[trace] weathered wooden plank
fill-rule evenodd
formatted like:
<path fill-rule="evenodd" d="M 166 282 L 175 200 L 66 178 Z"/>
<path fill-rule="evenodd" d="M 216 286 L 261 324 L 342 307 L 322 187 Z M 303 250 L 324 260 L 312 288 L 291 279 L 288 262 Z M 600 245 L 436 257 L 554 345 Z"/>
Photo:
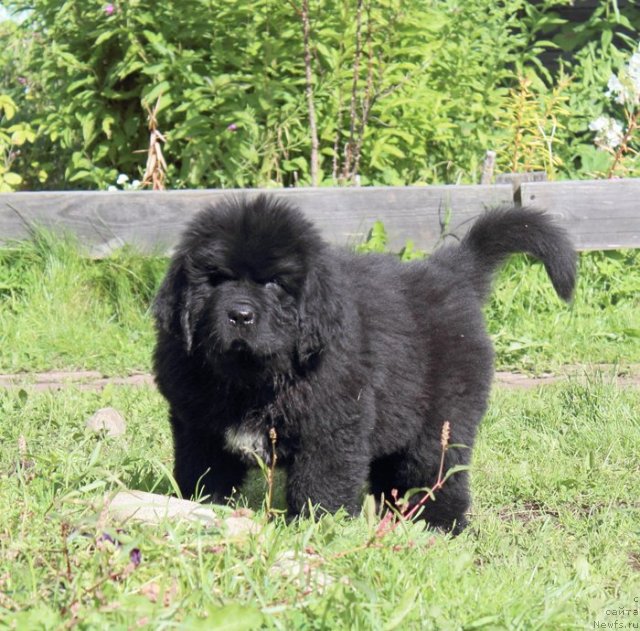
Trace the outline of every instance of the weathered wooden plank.
<path fill-rule="evenodd" d="M 521 183 L 521 196 L 522 204 L 545 209 L 557 217 L 559 222 L 565 226 L 579 250 L 631 248 L 640 248 L 640 179 L 622 179 L 618 180 L 605 180 Z"/>
<path fill-rule="evenodd" d="M 471 219 L 487 207 L 511 203 L 513 193 L 510 185 L 458 186 L 286 189 L 234 191 L 202 190 L 154 192 L 53 192 L 0 194 L 0 242 L 28 237 L 31 226 L 39 225 L 57 231 L 74 233 L 90 254 L 99 256 L 125 244 L 130 244 L 145 252 L 165 252 L 173 246 L 186 222 L 200 209 L 226 195 L 254 195 L 263 192 L 283 197 L 300 207 L 318 226 L 328 240 L 337 244 L 360 243 L 376 220 L 383 221 L 389 235 L 391 249 L 398 250 L 410 238 L 418 248 L 431 250 L 440 238 L 445 215 L 451 211 L 450 231 L 461 234 Z M 523 183 L 519 192 L 523 203 L 549 211 L 567 228 L 579 249 L 609 249 L 640 246 L 640 179 L 606 181 L 548 182 Z"/>
<path fill-rule="evenodd" d="M 29 227 L 39 225 L 55 231 L 62 230 L 74 233 L 92 254 L 100 255 L 124 244 L 130 244 L 144 251 L 165 251 L 174 245 L 185 223 L 201 208 L 220 199 L 224 195 L 254 195 L 263 192 L 280 196 L 299 206 L 316 224 L 329 241 L 339 244 L 361 243 L 376 220 L 383 221 L 389 235 L 391 248 L 398 250 L 411 238 L 418 248 L 431 249 L 439 239 L 447 210 L 451 211 L 450 230 L 454 230 L 488 207 L 512 202 L 511 186 L 430 186 L 432 187 L 310 188 L 236 191 L 202 190 L 150 192 L 35 192 L 0 194 L 0 242 L 29 236 Z"/>

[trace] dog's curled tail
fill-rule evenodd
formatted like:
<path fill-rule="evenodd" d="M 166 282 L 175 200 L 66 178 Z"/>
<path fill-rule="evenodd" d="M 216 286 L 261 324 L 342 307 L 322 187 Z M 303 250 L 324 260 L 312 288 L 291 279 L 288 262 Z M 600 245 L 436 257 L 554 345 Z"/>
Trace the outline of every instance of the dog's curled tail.
<path fill-rule="evenodd" d="M 542 212 L 528 208 L 504 208 L 487 211 L 475 222 L 461 242 L 460 247 L 472 257 L 472 273 L 482 299 L 486 298 L 489 292 L 493 274 L 510 254 L 522 252 L 527 253 L 542 261 L 558 295 L 567 302 L 571 300 L 576 280 L 576 254 L 566 232 L 556 224 L 550 216 Z"/>

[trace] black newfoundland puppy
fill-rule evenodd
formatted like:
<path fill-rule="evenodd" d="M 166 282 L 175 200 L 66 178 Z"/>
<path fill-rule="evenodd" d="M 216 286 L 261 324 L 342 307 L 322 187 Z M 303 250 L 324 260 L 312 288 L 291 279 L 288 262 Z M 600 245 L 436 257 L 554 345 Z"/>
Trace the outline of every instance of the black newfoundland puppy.
<path fill-rule="evenodd" d="M 451 442 L 470 447 L 447 450 L 445 468 L 468 463 L 477 427 L 486 409 L 493 371 L 493 350 L 483 322 L 482 306 L 490 290 L 493 273 L 510 253 L 526 252 L 542 260 L 559 296 L 569 301 L 575 284 L 576 256 L 567 236 L 543 213 L 521 208 L 494 210 L 481 215 L 461 242 L 441 247 L 425 261 L 402 263 L 392 255 L 357 255 L 330 247 L 302 214 L 281 200 L 261 195 L 254 199 L 229 199 L 196 215 L 184 234 L 154 304 L 158 338 L 154 361 L 157 384 L 169 403 L 175 455 L 175 477 L 185 498 L 200 490 L 219 503 L 240 485 L 256 454 L 269 464 L 273 448 L 268 433 L 275 428 L 277 461 L 287 469 L 287 501 L 290 516 L 304 513 L 311 503 L 333 512 L 343 506 L 351 515 L 359 512 L 363 490 L 388 498 L 395 488 L 401 497 L 409 489 L 434 485 L 440 463 L 442 423 L 450 421 Z M 463 529 L 470 500 L 466 471 L 451 476 L 432 501 L 426 502 L 422 515 L 431 525 L 456 532 Z"/>

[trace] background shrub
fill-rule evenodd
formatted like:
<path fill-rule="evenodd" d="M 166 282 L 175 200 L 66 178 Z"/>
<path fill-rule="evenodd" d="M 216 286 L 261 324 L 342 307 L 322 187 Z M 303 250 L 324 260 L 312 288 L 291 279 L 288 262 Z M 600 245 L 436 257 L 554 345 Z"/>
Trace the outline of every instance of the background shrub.
<path fill-rule="evenodd" d="M 640 12 L 631 5 L 604 0 L 582 25 L 568 25 L 561 11 L 570 1 L 468 0 L 294 0 L 280 3 L 273 0 L 185 0 L 175 3 L 140 0 L 106 3 L 96 0 L 18 0 L 5 3 L 17 18 L 0 26 L 7 45 L 0 53 L 0 91 L 15 99 L 20 118 L 39 130 L 35 143 L 22 149 L 20 163 L 23 188 L 107 188 L 122 173 L 141 178 L 148 138 L 145 106 L 153 106 L 160 97 L 159 127 L 167 136 L 168 184 L 172 187 L 233 187 L 310 184 L 311 141 L 306 90 L 303 15 L 307 5 L 310 25 L 310 68 L 319 148 L 319 183 L 391 184 L 477 182 L 485 150 L 496 149 L 501 169 L 544 168 L 553 177 L 587 177 L 605 170 L 607 156 L 595 148 L 588 126 L 607 106 L 605 91 L 609 75 L 624 64 L 639 38 Z M 541 61 L 552 50 L 565 57 L 549 67 Z M 526 117 L 522 139 L 528 150 L 518 150 L 523 112 Z"/>

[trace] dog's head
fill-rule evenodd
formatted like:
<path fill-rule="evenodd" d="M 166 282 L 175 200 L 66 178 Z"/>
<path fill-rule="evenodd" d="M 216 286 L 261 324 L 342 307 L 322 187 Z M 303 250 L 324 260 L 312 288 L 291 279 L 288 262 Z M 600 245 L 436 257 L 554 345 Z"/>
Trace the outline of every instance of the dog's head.
<path fill-rule="evenodd" d="M 295 366 L 304 366 L 319 355 L 340 326 L 340 307 L 331 292 L 333 270 L 328 249 L 311 223 L 298 211 L 281 201 L 261 196 L 250 201 L 230 199 L 197 215 L 186 230 L 155 301 L 154 312 L 158 328 L 179 339 L 188 354 L 200 353 L 215 368 L 249 377 L 263 373 L 289 372 Z"/>

